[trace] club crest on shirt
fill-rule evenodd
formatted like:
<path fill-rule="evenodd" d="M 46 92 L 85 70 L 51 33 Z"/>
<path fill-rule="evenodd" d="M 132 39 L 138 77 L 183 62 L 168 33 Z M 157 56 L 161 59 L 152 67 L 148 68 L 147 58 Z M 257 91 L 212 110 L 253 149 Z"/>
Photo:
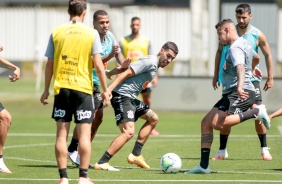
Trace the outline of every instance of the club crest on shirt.
<path fill-rule="evenodd" d="M 134 114 L 132 110 L 128 110 L 130 111 L 127 111 L 127 117 L 131 119 L 135 118 L 134 117 Z"/>

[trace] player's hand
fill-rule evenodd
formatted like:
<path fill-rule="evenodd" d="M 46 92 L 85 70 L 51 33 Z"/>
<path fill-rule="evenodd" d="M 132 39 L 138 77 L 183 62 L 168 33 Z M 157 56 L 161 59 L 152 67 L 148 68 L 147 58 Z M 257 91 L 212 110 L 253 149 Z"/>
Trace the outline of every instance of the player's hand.
<path fill-rule="evenodd" d="M 119 49 L 119 45 L 115 45 L 114 47 L 113 45 L 113 52 L 116 54 L 118 54 Z"/>
<path fill-rule="evenodd" d="M 48 104 L 47 100 L 49 96 L 49 91 L 45 92 L 44 91 L 40 99 L 40 102 L 44 105 Z"/>
<path fill-rule="evenodd" d="M 262 73 L 260 69 L 256 67 L 255 68 L 253 71 L 253 76 L 258 77 L 256 78 L 262 79 Z"/>
<path fill-rule="evenodd" d="M 270 88 L 273 87 L 274 82 L 273 79 L 274 78 L 268 78 L 263 89 L 265 91 L 266 91 Z"/>
<path fill-rule="evenodd" d="M 20 77 L 20 70 L 17 66 L 15 71 L 14 69 L 14 75 L 13 76 L 9 75 L 9 78 L 10 82 L 14 82 L 18 80 Z"/>
<path fill-rule="evenodd" d="M 214 90 L 218 89 L 218 88 L 220 85 L 217 80 L 217 78 L 218 77 L 214 76 L 212 81 L 212 85 L 214 89 Z"/>
<path fill-rule="evenodd" d="M 129 67 L 132 60 L 130 59 L 132 58 L 128 58 L 124 60 L 121 64 L 122 65 L 117 67 L 124 68 L 128 68 Z"/>
<path fill-rule="evenodd" d="M 108 79 L 113 80 L 111 79 L 112 75 L 111 75 L 109 70 L 105 70 L 105 74 Z"/>
<path fill-rule="evenodd" d="M 0 52 L 3 51 L 3 47 L 4 46 L 0 45 Z"/>
<path fill-rule="evenodd" d="M 244 101 L 248 99 L 248 92 L 246 92 L 241 89 L 239 90 L 238 88 L 238 96 L 240 97 L 241 101 Z"/>
<path fill-rule="evenodd" d="M 104 108 L 108 107 L 110 105 L 111 93 L 108 92 L 108 90 L 104 92 L 103 91 L 102 96 L 104 107 Z"/>

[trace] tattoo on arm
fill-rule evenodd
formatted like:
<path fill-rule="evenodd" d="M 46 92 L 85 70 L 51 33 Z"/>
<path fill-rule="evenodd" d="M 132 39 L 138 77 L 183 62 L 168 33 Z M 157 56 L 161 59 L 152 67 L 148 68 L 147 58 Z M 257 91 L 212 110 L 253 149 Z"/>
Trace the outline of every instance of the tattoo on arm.
<path fill-rule="evenodd" d="M 145 115 L 147 119 L 148 119 L 154 116 L 156 114 L 151 110 L 149 110 Z"/>
<path fill-rule="evenodd" d="M 237 75 L 238 85 L 237 83 L 238 88 L 242 89 L 244 84 L 245 76 L 245 68 L 243 64 L 238 64 L 236 68 L 237 68 Z"/>
<path fill-rule="evenodd" d="M 201 141 L 202 143 L 206 143 L 211 144 L 213 141 L 213 134 L 202 134 Z"/>

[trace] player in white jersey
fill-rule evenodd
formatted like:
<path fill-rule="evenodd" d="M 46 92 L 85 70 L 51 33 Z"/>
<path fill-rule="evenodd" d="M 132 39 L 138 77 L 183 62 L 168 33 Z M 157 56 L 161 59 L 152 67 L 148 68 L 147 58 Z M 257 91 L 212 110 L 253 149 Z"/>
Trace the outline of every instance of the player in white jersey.
<path fill-rule="evenodd" d="M 267 79 L 263 89 L 266 91 L 273 86 L 273 74 L 272 57 L 269 45 L 264 34 L 260 30 L 249 24 L 250 20 L 252 19 L 251 8 L 248 4 L 240 4 L 235 8 L 237 23 L 236 27 L 238 35 L 247 40 L 254 50 L 258 53 L 258 47 L 260 48 L 264 56 L 267 70 Z M 224 66 L 225 60 L 225 56 L 228 50 L 229 46 L 225 46 L 219 45 L 215 60 L 215 75 L 213 81 L 213 85 L 214 89 L 218 89 L 217 82 L 221 84 L 222 78 L 222 71 Z M 272 158 L 267 145 L 266 128 L 261 124 L 259 120 L 255 120 L 255 126 L 258 137 L 260 141 L 260 148 L 261 155 L 263 160 L 271 160 Z M 228 129 L 220 131 L 220 146 L 213 160 L 220 160 L 228 158 L 228 153 L 226 148 L 228 139 L 231 129 Z M 256 99 L 254 105 L 251 107 L 253 108 L 258 105 L 262 104 L 262 99 L 260 85 L 261 80 L 262 80 L 261 76 L 257 77 L 252 76 L 251 80 L 256 90 Z M 255 67 L 259 70 L 259 64 Z"/>
<path fill-rule="evenodd" d="M 137 97 L 142 90 L 145 89 L 155 76 L 159 67 L 164 68 L 175 58 L 178 53 L 178 48 L 176 44 L 172 42 L 167 42 L 162 47 L 158 54 L 159 55 L 151 55 L 140 58 L 139 60 L 131 64 L 129 68 L 118 76 L 113 83 L 109 87 L 110 92 L 111 90 L 113 96 L 111 100 L 112 108 L 113 106 L 115 112 L 116 124 L 120 130 L 120 134 L 114 139 L 106 151 L 94 167 L 95 170 L 119 171 L 120 170 L 109 165 L 109 160 L 134 136 L 135 130 L 135 123 L 138 118 L 144 119 L 145 122 L 139 131 L 138 136 L 132 151 L 127 158 L 128 163 L 137 165 L 137 166 L 148 169 L 150 167 L 144 160 L 141 154 L 142 147 L 146 142 L 149 137 L 151 132 L 157 124 L 159 119 L 157 114 L 150 109 L 146 104 L 137 99 Z"/>
<path fill-rule="evenodd" d="M 188 174 L 206 174 L 211 173 L 209 166 L 209 161 L 210 151 L 213 140 L 213 129 L 218 130 L 224 130 L 252 118 L 259 118 L 268 130 L 270 126 L 270 121 L 265 108 L 264 105 L 260 105 L 251 110 L 247 110 L 255 103 L 255 90 L 253 85 L 250 80 L 252 76 L 252 72 L 259 61 L 259 56 L 252 48 L 244 38 L 239 38 L 234 23 L 229 19 L 224 19 L 217 24 L 216 27 L 219 40 L 222 45 L 231 45 L 226 55 L 226 62 L 224 67 L 222 84 L 223 86 L 222 97 L 207 114 L 203 119 L 201 123 L 201 163 L 185 173 Z"/>

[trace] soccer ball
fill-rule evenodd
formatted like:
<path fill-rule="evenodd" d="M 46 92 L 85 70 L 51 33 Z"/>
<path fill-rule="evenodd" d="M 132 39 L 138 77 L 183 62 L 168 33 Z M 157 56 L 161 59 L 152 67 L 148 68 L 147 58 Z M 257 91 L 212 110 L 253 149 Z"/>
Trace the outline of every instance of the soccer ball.
<path fill-rule="evenodd" d="M 182 162 L 180 158 L 177 154 L 173 153 L 168 153 L 166 154 L 161 157 L 160 164 L 161 170 L 165 173 L 175 173 L 179 172 L 180 168 L 181 170 Z"/>

